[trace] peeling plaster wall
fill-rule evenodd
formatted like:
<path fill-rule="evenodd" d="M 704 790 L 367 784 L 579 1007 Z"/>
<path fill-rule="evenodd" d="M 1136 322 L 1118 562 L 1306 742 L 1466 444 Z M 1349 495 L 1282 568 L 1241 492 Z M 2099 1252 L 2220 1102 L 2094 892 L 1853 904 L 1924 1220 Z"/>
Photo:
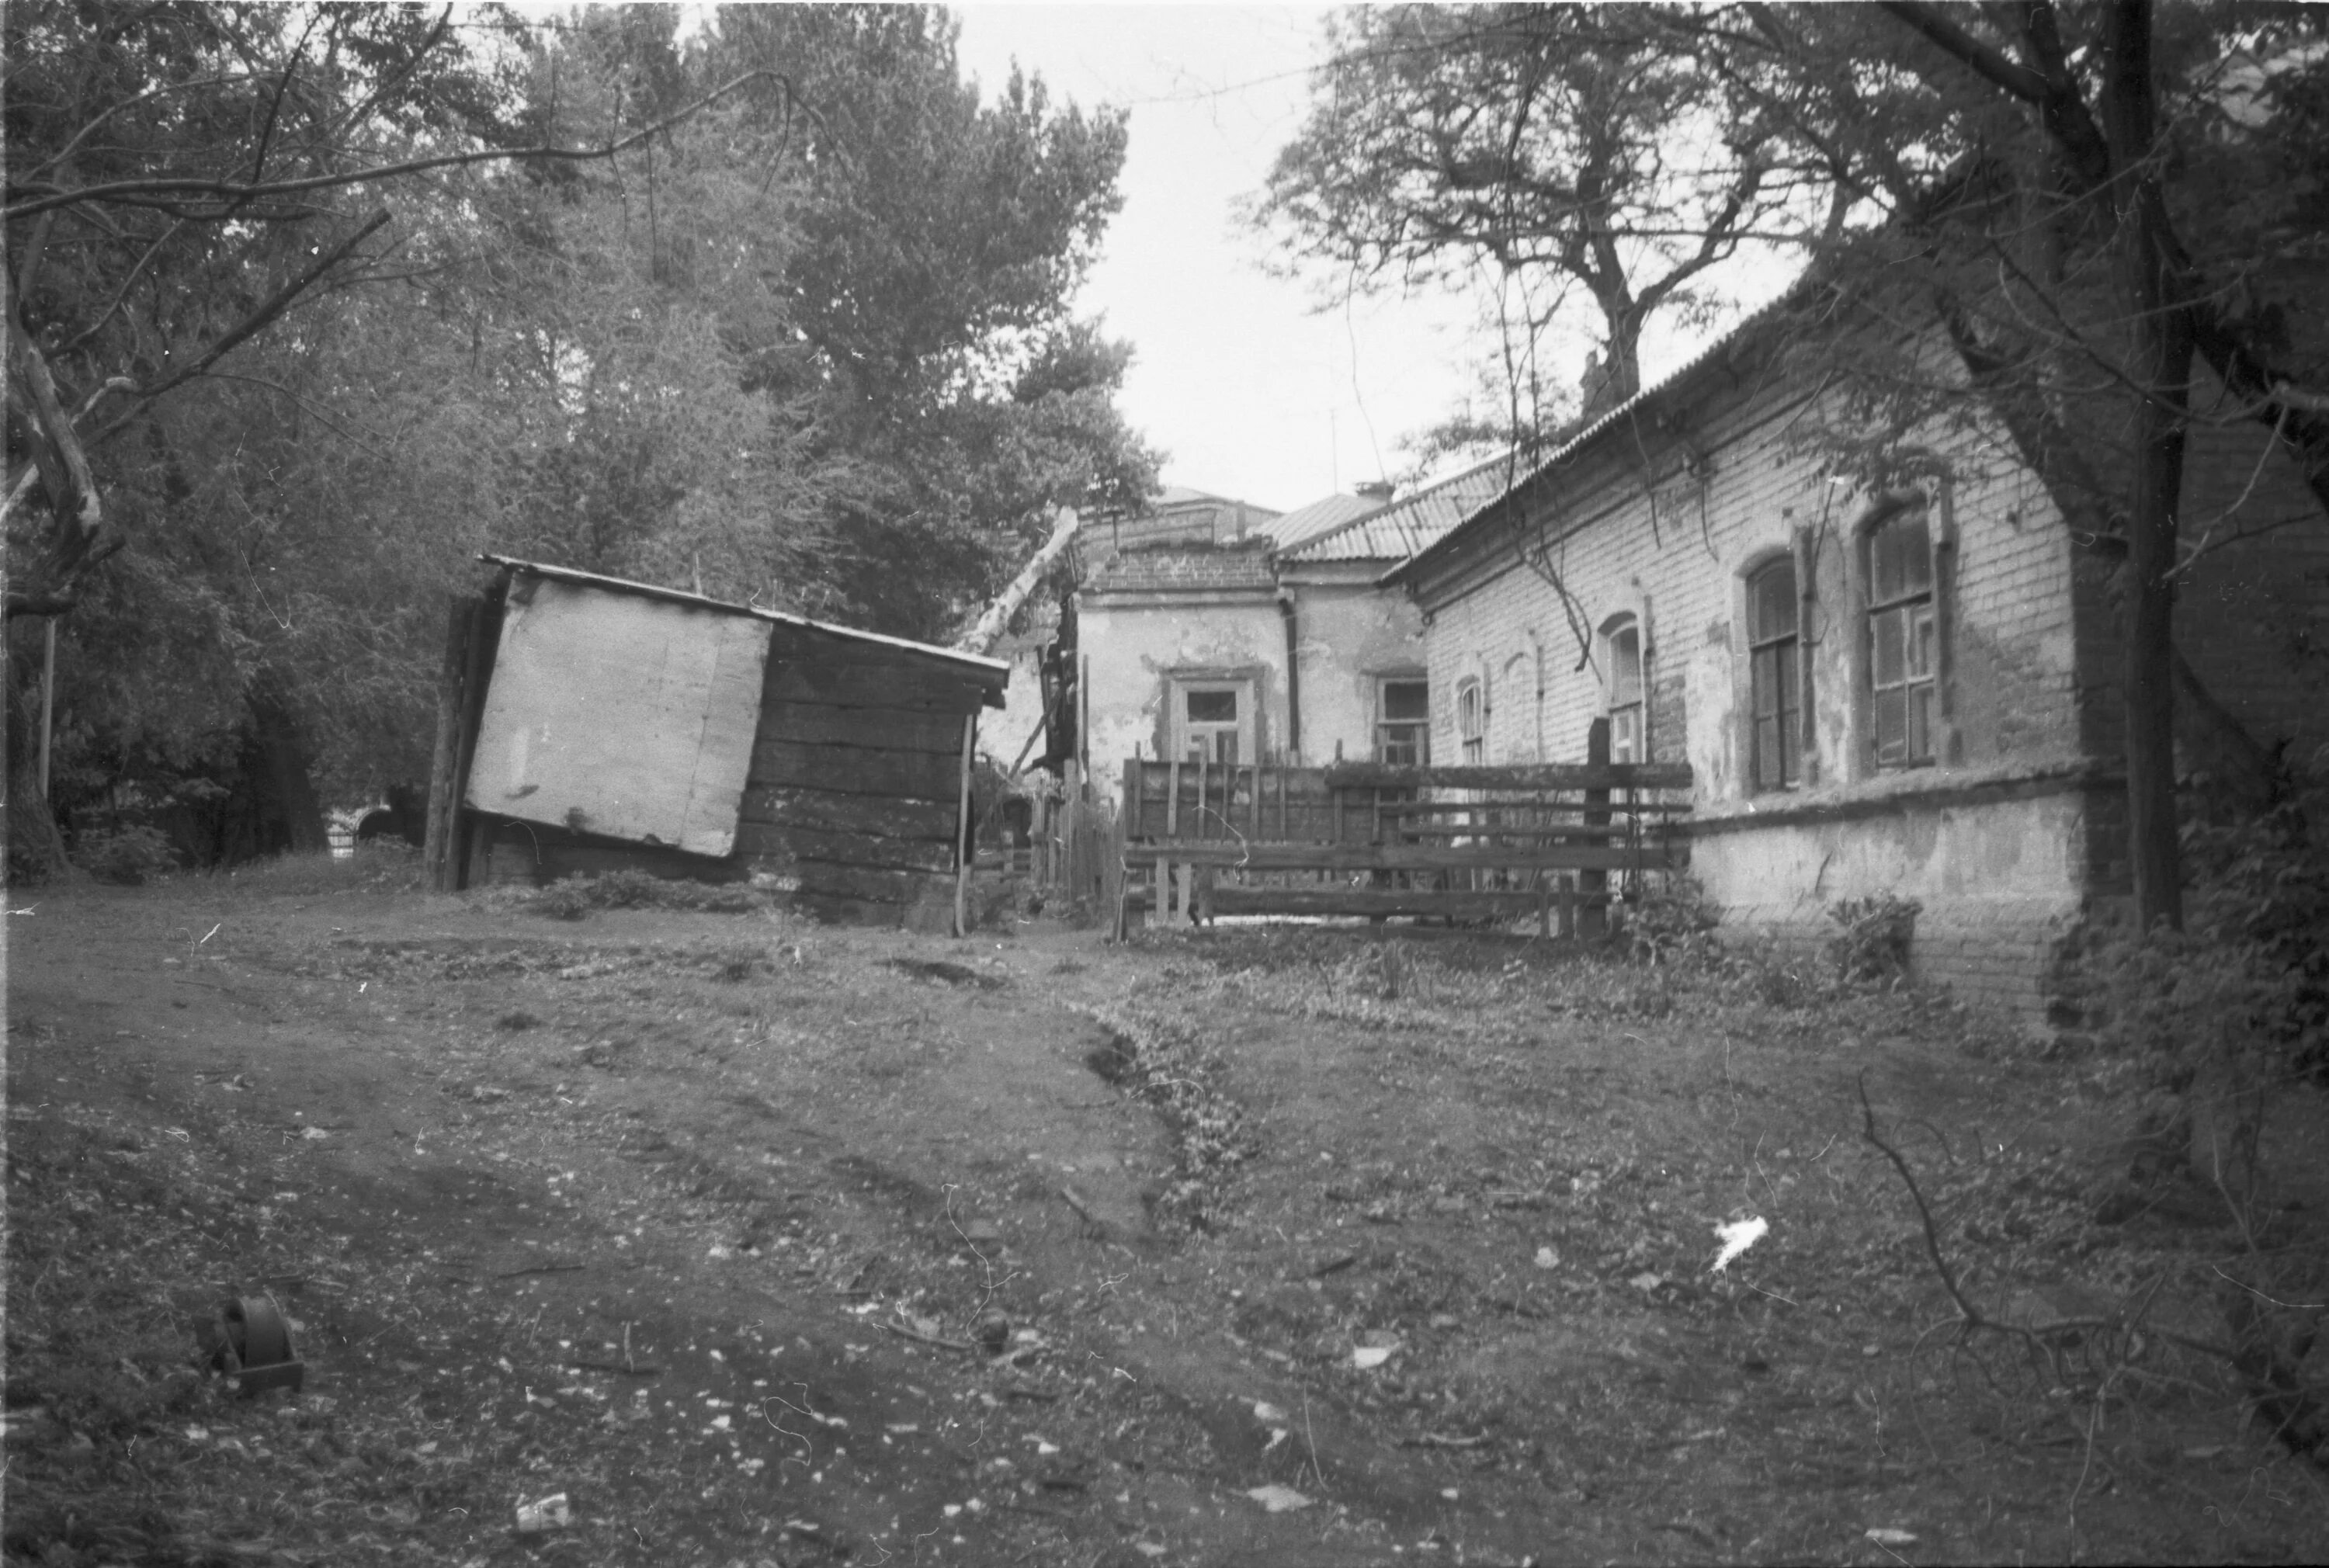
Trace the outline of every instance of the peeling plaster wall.
<path fill-rule="evenodd" d="M 1165 677 L 1176 671 L 1249 675 L 1254 679 L 1259 709 L 1256 744 L 1267 755 L 1281 746 L 1287 722 L 1284 632 L 1274 597 L 1259 592 L 1233 596 L 1088 594 L 1079 602 L 1079 644 L 1089 668 L 1087 752 L 1093 775 L 1120 792 L 1124 763 L 1136 754 L 1156 758 L 1164 741 Z"/>
<path fill-rule="evenodd" d="M 1404 595 L 1378 591 L 1364 578 L 1344 582 L 1289 581 L 1297 616 L 1302 760 L 1314 765 L 1333 761 L 1337 753 L 1353 761 L 1374 758 L 1378 680 L 1386 675 L 1419 674 L 1426 669 L 1421 615 Z M 1367 563 L 1370 576 L 1382 563 Z"/>

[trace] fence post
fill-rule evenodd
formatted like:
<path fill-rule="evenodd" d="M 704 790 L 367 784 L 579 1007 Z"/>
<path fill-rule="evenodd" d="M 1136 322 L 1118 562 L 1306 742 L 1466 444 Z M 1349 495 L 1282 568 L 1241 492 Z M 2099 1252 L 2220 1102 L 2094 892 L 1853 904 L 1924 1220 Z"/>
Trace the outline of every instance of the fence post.
<path fill-rule="evenodd" d="M 457 821 L 457 771 L 465 707 L 464 685 L 472 622 L 481 602 L 473 596 L 449 595 L 447 632 L 438 686 L 438 719 L 424 835 L 423 879 L 432 892 L 452 892 L 453 831 Z"/>
<path fill-rule="evenodd" d="M 1580 892 L 1587 895 L 1603 894 L 1600 901 L 1588 902 L 1580 911 L 1579 934 L 1598 937 L 1608 934 L 1607 893 L 1609 878 L 1606 869 L 1589 869 L 1579 873 Z M 1587 761 L 1589 765 L 1607 767 L 1610 762 L 1609 720 L 1605 717 L 1594 718 L 1589 731 Z M 1606 828 L 1610 821 L 1608 790 L 1605 787 L 1585 791 L 1584 823 L 1588 828 Z M 1590 836 L 1590 841 L 1598 847 L 1607 848 L 1607 833 Z"/>

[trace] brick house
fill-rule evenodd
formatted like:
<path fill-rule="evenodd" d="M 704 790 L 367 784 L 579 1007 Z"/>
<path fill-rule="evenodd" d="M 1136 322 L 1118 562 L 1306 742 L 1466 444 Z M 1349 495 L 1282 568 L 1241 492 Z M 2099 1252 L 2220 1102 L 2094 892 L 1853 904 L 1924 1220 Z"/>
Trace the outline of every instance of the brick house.
<path fill-rule="evenodd" d="M 1384 570 L 1431 542 L 1505 487 L 1511 474 L 1502 462 L 1479 465 L 1394 501 L 1387 485 L 1334 497 L 1227 534 L 1137 520 L 1126 523 L 1122 544 L 1106 531 L 1088 541 L 1085 578 L 1076 598 L 1077 646 L 1085 674 L 1085 754 L 1108 779 L 1125 757 L 1204 755 L 1212 760 L 1423 759 L 1431 729 L 1420 613 L 1403 595 L 1384 593 L 1377 584 Z"/>
<path fill-rule="evenodd" d="M 1693 871 L 1730 922 L 1808 946 L 1834 934 L 1825 911 L 1842 897 L 1888 892 L 1922 904 L 1912 957 L 1923 976 L 2038 1016 L 2051 999 L 2062 944 L 2092 909 L 2128 891 L 2117 637 L 2108 596 L 2112 562 L 2077 543 L 2043 488 L 1999 435 L 1933 432 L 1949 459 L 1947 483 L 1880 494 L 1853 489 L 1799 433 L 1833 410 L 1779 368 L 1768 324 L 1752 323 L 1674 375 L 1590 423 L 1504 492 L 1382 577 L 1421 612 L 1434 755 L 1445 762 L 1584 761 L 1593 721 L 1608 719 L 1613 760 L 1687 761 L 1695 771 Z M 2217 713 L 2214 740 L 2183 739 L 2186 765 L 2205 769 L 2226 721 L 2299 762 L 2329 742 L 2329 531 L 2296 468 L 2252 425 L 2230 420 L 2193 429 L 2185 513 L 2197 531 L 2230 512 L 2277 526 L 2199 561 L 2182 590 L 2177 643 L 2195 679 L 2178 692 L 2179 717 Z"/>

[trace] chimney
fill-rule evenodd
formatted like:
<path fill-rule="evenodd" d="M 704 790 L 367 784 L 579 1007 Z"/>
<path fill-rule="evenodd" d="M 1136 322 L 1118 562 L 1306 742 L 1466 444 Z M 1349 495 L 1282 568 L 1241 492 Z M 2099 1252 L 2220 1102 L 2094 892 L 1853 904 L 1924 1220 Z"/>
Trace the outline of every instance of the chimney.
<path fill-rule="evenodd" d="M 1395 490 L 1395 484 L 1390 480 L 1379 480 L 1362 483 L 1353 487 L 1355 494 L 1363 499 L 1381 503 L 1387 503 L 1392 499 Z"/>
<path fill-rule="evenodd" d="M 1582 422 L 1589 424 L 1613 407 L 1616 401 L 1612 390 L 1613 378 L 1598 350 L 1589 351 L 1581 380 L 1580 395 Z"/>

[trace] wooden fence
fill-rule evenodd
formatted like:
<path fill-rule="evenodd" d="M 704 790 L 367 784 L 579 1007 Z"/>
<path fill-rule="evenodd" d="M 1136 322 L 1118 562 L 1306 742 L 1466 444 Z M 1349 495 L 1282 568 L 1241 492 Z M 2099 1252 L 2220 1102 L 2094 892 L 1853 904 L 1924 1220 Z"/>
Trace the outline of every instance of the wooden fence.
<path fill-rule="evenodd" d="M 1596 764 L 1485 767 L 1296 766 L 1135 760 L 1126 765 L 1120 828 L 1125 880 L 1117 910 L 1119 935 L 1137 915 L 1195 920 L 1220 915 L 1394 915 L 1491 921 L 1534 918 L 1542 934 L 1592 934 L 1604 928 L 1608 904 L 1646 876 L 1684 868 L 1691 769 L 1683 764 Z"/>

